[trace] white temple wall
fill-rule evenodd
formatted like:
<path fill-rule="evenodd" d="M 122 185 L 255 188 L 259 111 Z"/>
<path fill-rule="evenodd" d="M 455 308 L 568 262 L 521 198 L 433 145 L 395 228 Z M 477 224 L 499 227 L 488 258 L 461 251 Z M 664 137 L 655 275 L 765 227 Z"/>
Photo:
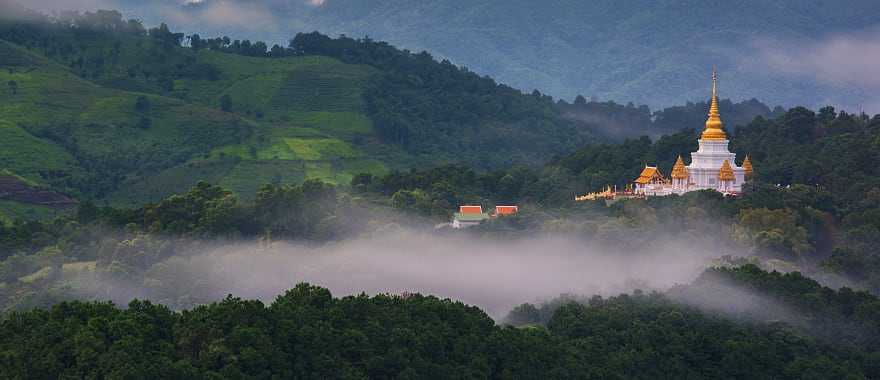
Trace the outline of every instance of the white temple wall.
<path fill-rule="evenodd" d="M 723 190 L 722 185 L 719 183 L 718 176 L 719 171 L 722 166 L 724 161 L 727 160 L 733 169 L 736 180 L 729 187 L 731 191 L 741 191 L 742 185 L 744 181 L 744 170 L 740 167 L 736 165 L 736 154 L 728 150 L 729 140 L 700 140 L 699 142 L 699 149 L 691 154 L 691 165 L 687 166 L 692 184 L 690 190 L 697 190 L 708 189 Z"/>

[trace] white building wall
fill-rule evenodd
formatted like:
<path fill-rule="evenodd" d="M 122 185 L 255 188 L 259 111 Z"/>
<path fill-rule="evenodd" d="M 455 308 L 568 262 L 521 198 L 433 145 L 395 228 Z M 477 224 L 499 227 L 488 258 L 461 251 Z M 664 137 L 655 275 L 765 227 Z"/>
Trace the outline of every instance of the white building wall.
<path fill-rule="evenodd" d="M 728 150 L 729 140 L 701 140 L 699 142 L 699 147 L 698 151 L 691 154 L 691 163 L 688 168 L 691 184 L 689 190 L 699 190 L 708 189 L 723 190 L 718 180 L 718 173 L 725 160 L 728 160 L 733 170 L 736 179 L 734 183 L 730 185 L 730 191 L 740 192 L 745 179 L 744 170 L 740 167 L 736 165 L 736 154 Z"/>
<path fill-rule="evenodd" d="M 462 229 L 472 227 L 480 224 L 483 221 L 461 221 L 457 219 L 453 219 L 452 226 L 455 229 Z"/>

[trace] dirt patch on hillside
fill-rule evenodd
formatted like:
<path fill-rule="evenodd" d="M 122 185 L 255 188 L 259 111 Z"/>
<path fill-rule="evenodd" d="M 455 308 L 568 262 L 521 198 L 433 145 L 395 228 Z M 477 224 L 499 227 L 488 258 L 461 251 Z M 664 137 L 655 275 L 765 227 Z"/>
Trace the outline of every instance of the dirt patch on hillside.
<path fill-rule="evenodd" d="M 33 187 L 13 176 L 0 175 L 0 199 L 45 206 L 61 209 L 75 206 L 78 202 L 76 200 L 66 196 L 49 190 Z"/>

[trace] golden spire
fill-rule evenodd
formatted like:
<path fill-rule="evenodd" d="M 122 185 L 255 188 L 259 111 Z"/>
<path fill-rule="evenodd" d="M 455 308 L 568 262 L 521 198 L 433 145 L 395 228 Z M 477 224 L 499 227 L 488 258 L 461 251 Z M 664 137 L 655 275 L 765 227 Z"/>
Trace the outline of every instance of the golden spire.
<path fill-rule="evenodd" d="M 746 155 L 746 156 L 743 162 L 742 167 L 744 170 L 745 177 L 748 178 L 753 174 L 753 167 L 750 159 L 750 155 Z"/>
<path fill-rule="evenodd" d="M 702 134 L 701 138 L 704 140 L 726 140 L 726 133 L 722 130 L 723 124 L 721 120 L 718 106 L 717 91 L 717 73 L 713 66 L 712 83 L 712 97 L 709 111 L 708 118 L 705 124 L 705 129 Z"/>
<path fill-rule="evenodd" d="M 670 176 L 674 179 L 689 179 L 689 174 L 688 170 L 683 161 L 681 155 L 679 155 L 674 165 Z"/>
<path fill-rule="evenodd" d="M 728 182 L 735 181 L 736 177 L 735 176 L 732 168 L 728 160 L 724 160 L 724 161 L 719 171 L 718 177 L 719 181 L 724 182 Z"/>

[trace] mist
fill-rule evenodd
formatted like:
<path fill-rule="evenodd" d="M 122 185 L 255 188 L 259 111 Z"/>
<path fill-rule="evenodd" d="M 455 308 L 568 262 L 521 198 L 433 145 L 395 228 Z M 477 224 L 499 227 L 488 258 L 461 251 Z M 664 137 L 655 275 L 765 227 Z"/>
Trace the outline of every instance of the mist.
<path fill-rule="evenodd" d="M 285 242 L 266 243 L 250 242 L 211 244 L 195 251 L 176 255 L 155 265 L 145 273 L 143 283 L 124 280 L 97 280 L 79 289 L 80 296 L 102 299 L 108 298 L 123 304 L 133 298 L 146 298 L 177 308 L 219 300 L 228 295 L 269 302 L 301 281 L 328 288 L 337 296 L 386 293 L 419 293 L 457 300 L 480 307 L 494 318 L 501 318 L 515 306 L 527 302 L 538 302 L 564 294 L 595 295 L 614 295 L 636 289 L 664 290 L 677 284 L 689 283 L 709 265 L 713 256 L 712 251 L 682 242 L 658 242 L 647 249 L 637 252 L 609 250 L 574 237 L 552 236 L 506 240 L 478 238 L 468 234 L 439 235 L 427 232 L 395 230 L 317 247 Z"/>

